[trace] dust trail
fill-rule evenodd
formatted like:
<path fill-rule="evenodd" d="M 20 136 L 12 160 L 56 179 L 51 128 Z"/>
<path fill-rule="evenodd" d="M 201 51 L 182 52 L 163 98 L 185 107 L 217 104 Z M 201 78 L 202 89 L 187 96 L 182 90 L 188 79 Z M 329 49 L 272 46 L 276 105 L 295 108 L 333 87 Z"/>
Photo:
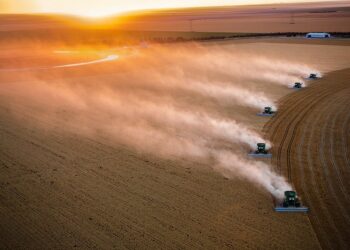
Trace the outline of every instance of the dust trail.
<path fill-rule="evenodd" d="M 291 87 L 293 86 L 295 82 L 299 82 L 306 86 L 305 82 L 304 81 L 301 77 L 297 77 L 292 75 L 278 74 L 270 72 L 261 72 L 259 76 L 260 79 L 264 79 L 266 81 L 277 84 L 286 86 Z M 258 80 L 257 77 L 256 80 Z"/>
<path fill-rule="evenodd" d="M 178 90 L 185 90 L 194 93 L 213 98 L 224 105 L 231 105 L 229 106 L 237 105 L 250 107 L 261 110 L 264 106 L 269 106 L 273 108 L 273 110 L 277 110 L 277 105 L 262 92 L 252 90 L 242 87 L 235 82 L 229 82 L 210 80 L 204 80 L 200 81 L 196 79 L 187 78 L 179 69 L 174 73 L 178 76 L 176 78 L 169 76 L 164 76 L 158 73 L 154 73 L 150 76 L 153 80 L 149 82 L 145 81 L 141 84 L 150 87 L 150 86 L 154 89 L 167 89 L 171 92 L 171 89 Z"/>
<path fill-rule="evenodd" d="M 176 86 L 176 88 L 180 88 L 186 90 L 206 96 L 211 97 L 223 104 L 228 105 L 232 104 L 251 107 L 256 109 L 260 109 L 266 106 L 271 106 L 274 110 L 278 110 L 276 104 L 262 92 L 254 91 L 249 90 L 249 89 L 237 86 L 235 86 L 239 84 L 231 83 L 225 83 L 221 81 L 205 81 L 207 80 L 200 81 L 193 79 L 186 79 L 183 77 L 178 77 L 176 80 L 171 78 L 167 79 L 162 78 L 162 83 L 165 85 Z"/>
<path fill-rule="evenodd" d="M 218 167 L 224 169 L 227 176 L 231 177 L 237 175 L 241 176 L 252 182 L 257 184 L 263 187 L 269 192 L 278 200 L 283 200 L 284 195 L 284 191 L 293 189 L 286 179 L 278 174 L 272 170 L 270 166 L 262 162 L 257 161 L 253 161 L 255 162 L 244 160 L 231 152 L 227 151 L 215 151 L 214 154 L 218 162 Z"/>
<path fill-rule="evenodd" d="M 310 73 L 316 73 L 320 75 L 319 71 L 301 63 L 300 64 L 273 58 L 268 58 L 257 55 L 253 55 L 248 53 L 244 53 L 237 51 L 232 55 L 228 54 L 220 49 L 216 49 L 215 54 L 199 48 L 195 48 L 193 52 L 187 53 L 175 52 L 175 58 L 169 59 L 169 63 L 173 64 L 177 57 L 186 62 L 191 62 L 186 66 L 195 71 L 199 68 L 207 73 L 203 76 L 199 75 L 200 80 L 206 77 L 205 76 L 210 74 L 214 75 L 227 75 L 229 78 L 243 81 L 245 80 L 264 81 L 281 85 L 288 86 L 292 85 L 295 82 L 300 82 L 304 83 L 304 79 L 308 77 Z M 155 49 L 155 53 L 159 53 L 159 51 Z M 191 59 L 192 56 L 196 59 Z M 197 56 L 193 56 L 194 53 Z"/>
<path fill-rule="evenodd" d="M 257 109 L 261 109 L 262 107 L 269 106 L 273 108 L 273 110 L 277 110 L 277 106 L 275 105 L 273 101 L 266 97 L 264 93 L 254 92 L 247 89 L 236 87 L 228 86 L 230 85 L 220 86 L 211 84 L 196 82 L 195 81 L 185 86 L 192 91 L 198 92 L 208 96 L 211 96 L 222 102 L 229 103 L 235 101 L 235 104 L 252 107 Z"/>
<path fill-rule="evenodd" d="M 316 69 L 304 64 L 291 63 L 291 62 L 279 60 L 274 60 L 272 61 L 266 58 L 260 57 L 259 58 L 255 58 L 254 61 L 258 64 L 264 65 L 264 66 L 270 70 L 274 70 L 274 71 L 286 73 L 286 74 L 291 75 L 297 76 L 301 78 L 307 78 L 310 74 L 311 73 L 317 73 L 315 74 L 322 76 L 321 72 Z"/>
<path fill-rule="evenodd" d="M 242 124 L 237 123 L 235 120 L 230 119 L 221 119 L 215 118 L 205 113 L 195 113 L 182 111 L 170 106 L 158 106 L 156 105 L 142 103 L 143 108 L 142 113 L 147 116 L 148 119 L 155 119 L 160 124 L 166 124 L 167 127 L 175 127 L 180 131 L 183 129 L 204 138 L 210 137 L 210 140 L 224 140 L 233 143 L 241 143 L 249 145 L 251 149 L 255 149 L 258 142 L 266 142 L 268 147 L 270 147 L 271 143 L 262 138 L 259 134 L 249 129 Z"/>
<path fill-rule="evenodd" d="M 156 149 L 157 155 L 161 154 L 165 156 L 189 157 L 207 162 L 213 161 L 212 165 L 214 169 L 220 172 L 229 178 L 241 177 L 246 179 L 259 186 L 264 188 L 279 200 L 283 199 L 284 191 L 292 189 L 290 185 L 285 179 L 274 172 L 269 165 L 261 162 L 248 160 L 241 157 L 229 151 L 217 148 L 213 145 L 210 138 L 206 139 L 202 138 L 198 139 L 191 136 L 170 136 L 162 131 L 152 128 L 137 128 L 128 126 L 121 130 L 129 139 L 124 142 L 140 147 L 145 151 L 154 154 Z M 107 131 L 115 131 L 112 125 Z"/>
<path fill-rule="evenodd" d="M 158 155 L 161 154 L 166 157 L 171 156 L 184 157 L 188 157 L 212 163 L 213 168 L 220 172 L 226 177 L 231 178 L 241 177 L 249 181 L 271 193 L 277 200 L 282 200 L 284 196 L 284 191 L 293 189 L 287 181 L 272 170 L 270 166 L 262 162 L 248 160 L 238 156 L 230 151 L 213 148 L 209 141 L 207 141 L 202 138 L 199 140 L 194 140 L 193 138 L 176 136 L 170 136 L 160 130 L 155 130 L 151 128 L 143 130 L 145 128 L 126 127 L 123 131 L 131 139 L 127 142 L 142 148 L 145 151 L 154 154 L 156 149 Z M 114 131 L 113 127 L 109 127 L 108 131 Z"/>
<path fill-rule="evenodd" d="M 258 142 L 266 142 L 267 148 L 271 148 L 271 143 L 262 138 L 259 134 L 249 129 L 245 126 L 232 119 L 227 119 L 217 118 L 208 113 L 188 111 L 185 111 L 168 104 L 138 99 L 138 95 L 130 95 L 125 98 L 124 93 L 104 93 L 100 94 L 96 91 L 97 98 L 92 99 L 88 98 L 81 99 L 80 103 L 85 103 L 87 109 L 95 109 L 98 113 L 107 114 L 114 116 L 122 117 L 124 122 L 128 121 L 132 122 L 136 120 L 140 123 L 145 124 L 155 124 L 157 128 L 175 131 L 180 134 L 184 131 L 197 137 L 210 138 L 211 141 L 220 140 L 235 143 L 242 143 L 248 145 L 251 149 L 255 149 Z M 82 97 L 82 93 L 74 97 L 78 100 Z M 96 114 L 95 118 L 101 116 Z M 124 106 L 127 102 L 127 107 Z"/>

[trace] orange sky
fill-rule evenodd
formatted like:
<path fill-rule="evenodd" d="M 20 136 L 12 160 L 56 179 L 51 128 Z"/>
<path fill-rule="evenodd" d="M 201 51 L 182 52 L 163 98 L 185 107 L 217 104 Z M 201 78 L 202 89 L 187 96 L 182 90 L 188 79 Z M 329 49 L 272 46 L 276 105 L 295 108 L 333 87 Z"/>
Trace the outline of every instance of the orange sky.
<path fill-rule="evenodd" d="M 182 7 L 203 6 L 237 5 L 246 4 L 278 3 L 301 2 L 305 2 L 306 0 L 228 0 L 0 0 L 0 13 L 24 13 L 41 12 L 74 14 L 75 15 L 96 17 L 110 15 L 132 10 L 152 9 L 157 8 Z M 318 1 L 316 0 L 307 0 L 309 1 Z"/>

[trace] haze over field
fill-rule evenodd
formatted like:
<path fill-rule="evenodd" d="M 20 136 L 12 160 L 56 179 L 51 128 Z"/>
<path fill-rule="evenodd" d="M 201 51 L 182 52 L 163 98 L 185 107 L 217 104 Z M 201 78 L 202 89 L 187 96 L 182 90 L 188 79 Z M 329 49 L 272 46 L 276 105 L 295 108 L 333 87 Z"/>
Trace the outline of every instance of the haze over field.
<path fill-rule="evenodd" d="M 142 151 L 166 157 L 182 157 L 207 161 L 213 158 L 212 167 L 230 177 L 239 176 L 247 179 L 265 188 L 278 199 L 283 198 L 283 192 L 291 187 L 284 179 L 272 171 L 271 167 L 264 163 L 254 162 L 246 159 L 247 150 L 255 150 L 257 142 L 266 142 L 269 148 L 270 144 L 260 135 L 234 119 L 213 114 L 191 104 L 190 99 L 208 98 L 221 105 L 228 106 L 237 105 L 249 107 L 259 113 L 264 107 L 269 105 L 277 109 L 273 101 L 260 91 L 256 91 L 254 85 L 259 77 L 251 77 L 250 72 L 255 72 L 256 76 L 263 76 L 260 80 L 267 81 L 280 85 L 289 86 L 296 80 L 302 81 L 312 69 L 305 65 L 280 60 L 272 64 L 270 59 L 251 55 L 237 49 L 234 54 L 228 54 L 219 48 L 209 50 L 204 47 L 195 44 L 186 46 L 168 47 L 157 46 L 120 58 L 116 55 L 109 55 L 105 59 L 61 65 L 44 68 L 13 68 L 3 69 L 2 72 L 23 72 L 27 74 L 26 79 L 33 78 L 30 85 L 15 82 L 10 85 L 5 85 L 2 90 L 21 96 L 28 106 L 37 102 L 37 115 L 47 120 L 54 120 L 58 118 L 56 114 L 63 108 L 70 118 L 65 125 L 73 131 L 77 129 L 90 133 L 102 131 L 121 143 L 128 144 Z M 108 82 L 103 81 L 98 84 L 87 83 L 91 78 L 80 78 L 78 82 L 74 80 L 36 81 L 34 76 L 30 77 L 30 72 L 62 68 L 81 67 L 120 59 L 119 65 L 124 72 L 111 75 Z M 236 149 L 239 144 L 248 146 L 239 153 Z M 74 51 L 68 51 L 64 54 L 74 54 Z M 108 63 L 105 67 L 112 68 Z"/>

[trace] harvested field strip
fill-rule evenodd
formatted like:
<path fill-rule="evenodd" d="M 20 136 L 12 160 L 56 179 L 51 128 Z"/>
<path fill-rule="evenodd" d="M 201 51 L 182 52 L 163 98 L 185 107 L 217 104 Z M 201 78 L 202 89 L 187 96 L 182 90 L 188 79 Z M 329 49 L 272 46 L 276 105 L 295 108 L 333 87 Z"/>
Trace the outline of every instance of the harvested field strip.
<path fill-rule="evenodd" d="M 350 177 L 348 156 L 349 152 L 348 147 L 349 140 L 348 127 L 350 116 L 348 109 L 350 102 L 350 87 L 347 82 L 350 76 L 350 69 L 334 72 L 314 82 L 307 88 L 289 95 L 281 100 L 279 114 L 268 122 L 263 130 L 269 135 L 274 147 L 273 162 L 279 169 L 295 186 L 301 195 L 305 204 L 310 207 L 309 217 L 314 229 L 323 248 L 328 249 L 347 249 L 350 245 L 349 238 L 350 228 L 349 194 L 348 196 L 349 185 L 346 180 Z"/>

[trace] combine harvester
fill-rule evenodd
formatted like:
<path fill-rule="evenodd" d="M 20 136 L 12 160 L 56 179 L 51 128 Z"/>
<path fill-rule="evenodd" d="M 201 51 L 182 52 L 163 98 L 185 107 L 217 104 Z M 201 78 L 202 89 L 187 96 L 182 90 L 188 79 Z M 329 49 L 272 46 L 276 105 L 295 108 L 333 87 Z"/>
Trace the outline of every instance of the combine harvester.
<path fill-rule="evenodd" d="M 256 114 L 259 116 L 273 116 L 276 112 L 271 110 L 273 109 L 270 107 L 265 107 L 263 112 Z"/>
<path fill-rule="evenodd" d="M 307 212 L 310 210 L 306 207 L 301 205 L 301 203 L 295 191 L 285 191 L 284 194 L 285 196 L 283 202 L 275 207 L 275 211 L 278 212 Z"/>
<path fill-rule="evenodd" d="M 311 73 L 307 79 L 314 80 L 320 78 L 316 73 Z"/>
<path fill-rule="evenodd" d="M 266 144 L 264 143 L 257 143 L 257 150 L 248 154 L 249 156 L 257 158 L 271 158 L 272 156 L 272 154 L 267 151 L 266 148 Z"/>
<path fill-rule="evenodd" d="M 296 82 L 295 81 L 293 88 L 294 89 L 301 89 L 302 88 L 302 84 L 304 83 Z"/>

